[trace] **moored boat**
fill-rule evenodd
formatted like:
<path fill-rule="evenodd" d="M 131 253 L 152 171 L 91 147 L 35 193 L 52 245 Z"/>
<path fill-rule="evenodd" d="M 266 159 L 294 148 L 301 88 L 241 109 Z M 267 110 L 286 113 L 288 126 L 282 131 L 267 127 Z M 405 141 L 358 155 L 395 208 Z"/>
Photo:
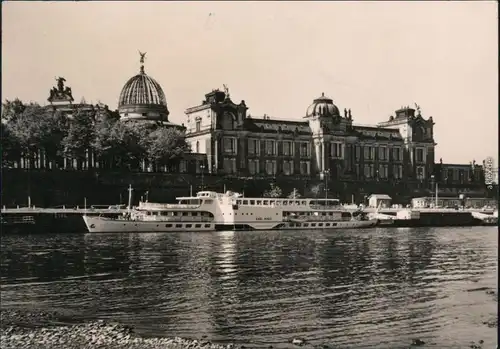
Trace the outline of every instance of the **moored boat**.
<path fill-rule="evenodd" d="M 131 195 L 132 189 L 130 186 L 129 191 L 129 203 L 128 210 L 118 217 L 107 217 L 84 214 L 83 219 L 89 232 L 94 233 L 129 232 L 179 232 L 186 231 L 190 232 L 199 231 L 213 231 L 215 228 L 215 197 L 203 197 L 197 196 L 181 197 L 177 198 L 178 203 L 174 204 L 168 204 L 144 202 L 140 202 L 137 207 L 131 208 Z"/>
<path fill-rule="evenodd" d="M 216 229 L 221 230 L 229 229 L 234 230 L 263 230 L 290 229 L 294 230 L 301 229 L 340 229 L 373 227 L 377 224 L 377 220 L 369 219 L 366 214 L 356 208 L 346 208 L 340 204 L 339 200 L 335 199 L 287 198 L 246 198 L 230 191 L 220 197 L 218 207 Z"/>

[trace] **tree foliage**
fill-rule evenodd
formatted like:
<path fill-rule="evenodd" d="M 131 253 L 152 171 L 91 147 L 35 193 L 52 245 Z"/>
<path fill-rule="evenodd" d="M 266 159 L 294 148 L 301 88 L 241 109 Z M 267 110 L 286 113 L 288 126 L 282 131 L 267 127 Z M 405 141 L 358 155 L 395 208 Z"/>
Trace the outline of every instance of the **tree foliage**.
<path fill-rule="evenodd" d="M 46 153 L 49 158 L 54 157 L 62 150 L 61 142 L 64 137 L 65 133 L 66 122 L 61 114 L 35 104 L 31 104 L 22 108 L 22 112 L 13 116 L 11 115 L 7 125 L 10 131 L 18 144 L 20 153 L 28 159 L 33 160 L 35 153 L 40 149 L 45 149 Z"/>
<path fill-rule="evenodd" d="M 37 153 L 42 150 L 47 160 L 55 160 L 64 157 L 82 161 L 86 159 L 88 151 L 92 151 L 105 166 L 134 169 L 139 167 L 144 159 L 156 166 L 164 166 L 175 168 L 184 154 L 190 152 L 190 146 L 186 143 L 184 132 L 174 128 L 163 128 L 161 124 L 129 121 L 125 122 L 120 121 L 118 114 L 107 109 L 93 108 L 77 108 L 69 115 L 50 107 L 42 107 L 37 104 L 23 104 L 21 100 L 17 99 L 12 101 L 6 100 L 2 106 L 2 147 L 3 163 L 7 165 L 23 158 L 33 161 Z"/>
<path fill-rule="evenodd" d="M 174 128 L 158 128 L 158 129 L 150 133 L 148 138 L 147 157 L 150 162 L 163 166 L 168 166 L 170 167 L 177 166 L 180 160 L 185 153 L 189 153 L 191 150 L 190 146 L 185 140 L 184 132 Z"/>
<path fill-rule="evenodd" d="M 270 189 L 265 191 L 263 195 L 264 197 L 273 198 L 278 198 L 282 196 L 282 189 L 278 186 L 273 183 L 270 184 Z"/>
<path fill-rule="evenodd" d="M 95 114 L 93 111 L 85 110 L 78 110 L 73 115 L 69 123 L 69 126 L 67 132 L 62 141 L 64 155 L 68 156 L 75 159 L 84 160 L 87 152 L 91 147 L 94 140 L 94 122 Z"/>
<path fill-rule="evenodd" d="M 295 199 L 302 197 L 302 196 L 299 191 L 295 188 L 294 188 L 292 192 L 288 195 L 288 198 Z"/>

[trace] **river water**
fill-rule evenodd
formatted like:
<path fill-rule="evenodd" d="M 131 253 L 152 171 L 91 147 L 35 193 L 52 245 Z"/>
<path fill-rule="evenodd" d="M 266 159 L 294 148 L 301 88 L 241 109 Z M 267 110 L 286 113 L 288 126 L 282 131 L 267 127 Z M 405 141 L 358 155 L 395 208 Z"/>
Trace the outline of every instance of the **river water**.
<path fill-rule="evenodd" d="M 426 341 L 426 348 L 468 348 L 471 341 L 484 340 L 486 349 L 496 346 L 497 328 L 484 324 L 497 316 L 498 231 L 495 227 L 421 229 L 399 228 L 321 232 L 317 231 L 228 232 L 163 234 L 114 234 L 3 236 L 1 242 L 1 307 L 31 307 L 70 311 L 77 321 L 100 318 L 117 320 L 135 326 L 142 334 L 198 338 L 204 336 L 213 341 L 249 344 L 253 347 L 290 347 L 289 340 L 295 337 L 305 338 L 313 345 L 327 344 L 336 348 L 407 348 L 413 337 Z"/>

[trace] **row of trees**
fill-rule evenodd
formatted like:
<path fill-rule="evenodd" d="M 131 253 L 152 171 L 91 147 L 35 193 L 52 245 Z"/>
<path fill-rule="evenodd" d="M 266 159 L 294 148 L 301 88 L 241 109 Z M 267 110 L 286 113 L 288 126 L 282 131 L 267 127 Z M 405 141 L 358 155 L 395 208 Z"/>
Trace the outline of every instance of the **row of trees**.
<path fill-rule="evenodd" d="M 164 166 L 171 168 L 177 167 L 182 155 L 191 151 L 190 146 L 185 142 L 184 131 L 174 128 L 166 128 L 156 123 L 132 122 L 120 122 L 117 113 L 101 108 L 76 108 L 71 115 L 33 103 L 25 104 L 17 99 L 13 101 L 6 101 L 2 106 L 2 166 L 11 166 L 24 158 L 33 167 L 38 155 L 43 151 L 45 165 L 51 164 L 60 164 L 63 158 L 76 159 L 78 164 L 85 162 L 91 153 L 99 162 L 115 168 L 138 168 L 143 160 L 147 160 L 153 167 Z"/>
<path fill-rule="evenodd" d="M 269 189 L 267 190 L 263 193 L 263 197 L 274 198 L 279 198 L 283 197 L 283 192 L 281 188 L 275 184 L 271 182 Z M 287 197 L 291 199 L 297 199 L 301 197 L 303 197 L 302 196 L 299 191 L 295 188 L 293 190 Z"/>

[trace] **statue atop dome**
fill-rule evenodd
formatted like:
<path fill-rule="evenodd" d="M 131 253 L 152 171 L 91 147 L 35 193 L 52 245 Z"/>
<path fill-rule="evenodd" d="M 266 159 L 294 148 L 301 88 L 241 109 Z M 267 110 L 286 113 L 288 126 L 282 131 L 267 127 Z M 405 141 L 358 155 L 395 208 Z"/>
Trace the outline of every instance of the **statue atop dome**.
<path fill-rule="evenodd" d="M 140 72 L 141 74 L 145 74 L 144 69 L 144 65 L 145 57 L 147 52 L 144 52 L 144 53 L 139 50 L 140 58 L 141 67 L 140 68 Z"/>

